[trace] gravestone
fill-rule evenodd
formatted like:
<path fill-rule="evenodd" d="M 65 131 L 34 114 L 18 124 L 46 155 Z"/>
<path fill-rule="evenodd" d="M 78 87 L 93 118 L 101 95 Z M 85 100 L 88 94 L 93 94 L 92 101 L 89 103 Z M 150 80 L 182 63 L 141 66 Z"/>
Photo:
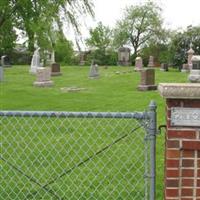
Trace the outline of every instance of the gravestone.
<path fill-rule="evenodd" d="M 161 66 L 160 70 L 163 71 L 168 71 L 169 69 L 168 68 L 168 64 L 166 63 L 162 63 Z"/>
<path fill-rule="evenodd" d="M 192 59 L 194 52 L 194 50 L 192 48 L 192 44 L 190 44 L 190 48 L 187 52 L 188 55 L 187 64 L 183 64 L 181 72 L 189 72 L 192 68 Z"/>
<path fill-rule="evenodd" d="M 190 48 L 187 53 L 188 55 L 188 63 L 187 63 L 189 67 L 189 69 L 192 69 L 192 63 L 193 65 L 192 60 L 192 59 L 194 52 L 194 50 L 192 48 L 192 44 L 190 44 Z"/>
<path fill-rule="evenodd" d="M 3 55 L 1 58 L 1 66 L 4 67 L 11 67 L 10 59 L 7 55 Z"/>
<path fill-rule="evenodd" d="M 130 61 L 130 49 L 126 47 L 120 47 L 118 50 L 118 65 L 127 66 L 129 66 L 131 64 Z"/>
<path fill-rule="evenodd" d="M 3 81 L 4 73 L 3 68 L 4 67 L 0 66 L 0 81 Z"/>
<path fill-rule="evenodd" d="M 98 65 L 93 63 L 95 62 L 93 61 L 91 65 L 89 74 L 89 78 L 93 78 L 94 79 L 99 78 L 98 67 Z"/>
<path fill-rule="evenodd" d="M 52 63 L 54 64 L 51 64 L 51 76 L 58 76 L 63 74 L 60 72 L 60 64 L 56 63 Z"/>
<path fill-rule="evenodd" d="M 155 66 L 154 63 L 154 57 L 153 56 L 149 56 L 149 60 L 148 67 L 154 67 Z"/>
<path fill-rule="evenodd" d="M 36 74 L 37 70 L 37 68 L 40 68 L 41 66 L 40 62 L 40 58 L 39 49 L 41 48 L 37 48 L 34 52 L 31 63 L 30 73 Z"/>
<path fill-rule="evenodd" d="M 187 64 L 183 64 L 182 67 L 181 72 L 189 72 L 189 65 Z"/>
<path fill-rule="evenodd" d="M 39 67 L 41 68 L 37 68 L 36 73 L 36 80 L 33 84 L 34 86 L 41 87 L 49 87 L 53 85 L 53 81 L 50 80 L 51 76 L 51 69 L 49 67 L 43 68 L 45 67 Z"/>
<path fill-rule="evenodd" d="M 80 54 L 80 58 L 79 65 L 83 66 L 84 64 L 85 66 L 85 61 L 86 53 L 84 52 L 80 52 L 79 56 Z"/>
<path fill-rule="evenodd" d="M 141 75 L 141 81 L 139 87 L 138 85 L 138 90 L 143 91 L 152 90 L 156 90 L 157 88 L 157 86 L 155 84 L 155 69 L 151 68 L 146 68 L 148 69 L 144 69 L 140 71 Z"/>
<path fill-rule="evenodd" d="M 200 83 L 200 55 L 194 55 L 191 60 L 192 64 L 192 70 L 191 68 L 189 76 L 188 78 L 190 82 L 195 83 Z"/>
<path fill-rule="evenodd" d="M 138 71 L 142 70 L 143 68 L 143 61 L 141 57 L 136 57 L 135 62 L 135 70 Z"/>

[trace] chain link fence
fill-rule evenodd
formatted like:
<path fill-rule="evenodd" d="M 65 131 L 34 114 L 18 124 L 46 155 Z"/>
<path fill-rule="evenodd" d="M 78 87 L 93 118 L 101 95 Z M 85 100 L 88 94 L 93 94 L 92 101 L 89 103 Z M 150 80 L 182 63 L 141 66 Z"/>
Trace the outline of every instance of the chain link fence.
<path fill-rule="evenodd" d="M 129 200 L 154 199 L 155 171 L 154 161 L 155 153 L 155 137 L 153 128 L 156 122 L 150 118 L 156 113 L 152 110 L 147 112 L 126 113 L 62 112 L 42 112 L 0 111 L 1 150 L 0 161 L 1 165 L 0 184 L 0 200 L 52 199 L 85 200 Z"/>

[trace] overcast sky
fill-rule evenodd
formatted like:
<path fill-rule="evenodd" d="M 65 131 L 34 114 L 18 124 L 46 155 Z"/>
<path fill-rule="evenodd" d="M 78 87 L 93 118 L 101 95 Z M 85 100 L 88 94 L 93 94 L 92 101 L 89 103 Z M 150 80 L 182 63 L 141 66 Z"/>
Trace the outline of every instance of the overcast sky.
<path fill-rule="evenodd" d="M 162 14 L 162 16 L 164 20 L 164 23 L 165 27 L 173 29 L 181 28 L 185 29 L 187 26 L 192 24 L 193 26 L 198 25 L 200 25 L 200 0 L 153 0 L 163 9 Z M 121 19 L 119 18 L 123 15 L 123 11 L 126 6 L 140 4 L 145 2 L 145 0 L 93 0 L 95 8 L 94 7 L 95 15 L 95 20 L 87 19 L 85 24 L 88 28 L 95 27 L 96 23 L 100 21 L 105 25 L 109 25 L 110 27 L 114 27 L 116 20 Z M 85 27 L 82 32 L 83 32 L 83 38 L 86 38 L 90 35 Z"/>
<path fill-rule="evenodd" d="M 163 10 L 163 16 L 165 23 L 166 24 L 172 28 L 182 27 L 184 28 L 191 24 L 196 25 L 200 24 L 200 0 L 154 0 Z M 123 12 L 123 10 L 126 6 L 138 4 L 139 4 L 146 1 L 144 0 L 93 0 L 95 6 L 95 10 L 96 20 L 98 21 L 102 21 L 104 24 L 112 26 L 115 22 L 118 18 L 119 19 Z"/>

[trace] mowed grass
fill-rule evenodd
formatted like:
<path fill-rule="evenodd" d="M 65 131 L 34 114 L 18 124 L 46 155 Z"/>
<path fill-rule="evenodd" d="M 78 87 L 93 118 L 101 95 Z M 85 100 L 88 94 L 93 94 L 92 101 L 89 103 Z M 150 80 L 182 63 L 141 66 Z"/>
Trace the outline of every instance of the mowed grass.
<path fill-rule="evenodd" d="M 137 87 L 140 81 L 140 77 L 139 73 L 133 71 L 133 67 L 110 67 L 106 69 L 99 67 L 100 79 L 88 79 L 89 67 L 72 66 L 61 68 L 63 75 L 56 77 L 51 77 L 54 82 L 54 86 L 49 88 L 42 88 L 34 87 L 35 76 L 28 73 L 29 66 L 15 66 L 4 70 L 4 81 L 0 83 L 0 100 L 1 110 L 17 110 L 70 111 L 87 111 L 118 112 L 116 111 L 126 112 L 143 111 L 148 109 L 148 105 L 151 100 L 155 100 L 158 106 L 157 111 L 158 125 L 165 124 L 165 100 L 159 95 L 158 91 L 149 91 L 145 92 L 137 91 Z M 88 190 L 89 185 L 88 181 L 94 177 L 91 171 L 82 171 L 76 169 L 71 180 L 75 179 L 77 173 L 85 181 L 84 184 L 69 182 L 69 180 L 60 180 L 56 183 L 55 188 L 60 187 L 67 191 L 67 195 L 77 199 L 77 195 L 73 197 L 73 185 L 66 190 L 66 185 L 80 184 L 82 189 L 74 192 L 80 193 L 81 199 L 104 199 L 108 195 L 102 187 L 97 190 L 102 191 L 101 195 L 95 197 L 95 192 L 91 195 L 91 191 L 95 191 L 95 181 L 97 185 L 102 180 L 103 184 L 106 185 L 106 180 L 99 178 L 93 181 L 93 187 Z M 22 152 L 17 152 L 17 145 L 22 144 L 19 142 L 23 139 L 24 146 L 34 135 L 34 130 L 27 135 L 25 131 L 20 137 L 16 135 L 9 135 L 9 140 L 5 147 L 8 149 L 5 155 L 8 157 L 11 153 L 16 156 L 10 159 L 10 162 L 15 162 L 15 158 L 19 160 L 31 156 L 34 162 L 36 156 L 27 151 L 24 151 L 22 146 Z M 164 134 L 157 136 L 157 178 L 156 191 L 157 199 L 163 199 L 163 168 L 164 154 L 163 150 L 164 146 Z M 187 74 L 178 72 L 176 69 L 172 69 L 168 72 L 163 72 L 156 68 L 156 84 L 167 82 L 187 82 Z M 41 171 L 38 176 L 37 170 L 33 169 L 34 176 L 40 179 L 40 182 L 45 183 L 48 176 L 48 163 L 43 166 L 38 167 Z M 20 175 L 11 180 L 4 177 L 4 184 L 8 184 L 14 187 L 14 183 L 18 181 L 19 185 L 23 183 L 26 178 Z M 94 152 L 113 141 L 112 137 L 109 141 L 107 134 L 100 139 L 107 143 L 99 143 L 99 147 L 93 143 Z M 86 89 L 79 92 L 61 92 L 62 87 L 78 87 Z M 42 195 L 44 199 L 51 199 L 48 193 L 41 194 L 45 191 L 40 191 L 40 193 L 32 196 L 29 194 L 28 199 L 40 199 Z M 80 140 L 78 143 L 84 145 L 84 139 L 80 136 L 82 131 L 79 130 L 80 135 L 71 137 L 71 142 L 63 145 L 73 144 L 74 140 Z M 134 185 L 134 180 L 130 181 L 119 184 L 117 188 L 119 192 L 125 187 L 130 188 L 130 183 Z M 55 136 L 53 133 L 48 139 L 49 143 L 53 142 L 57 140 L 62 141 L 63 137 L 62 135 Z M 115 190 L 111 199 L 117 199 L 118 196 L 128 199 L 132 198 L 126 194 L 117 194 Z M 96 162 L 97 170 L 101 168 L 102 162 L 106 161 L 106 154 L 104 158 Z M 121 155 L 126 150 L 122 148 L 116 149 L 117 155 Z M 2 161 L 5 170 L 12 174 L 12 170 Z M 13 199 L 26 199 L 28 196 L 12 196 Z M 136 169 L 132 169 L 131 173 L 126 173 L 125 180 L 129 178 Z M 55 154 L 59 163 L 63 158 L 56 154 L 56 152 L 52 152 L 53 156 Z M 40 189 L 32 186 L 27 183 L 27 187 L 32 188 L 33 191 L 37 191 Z M 48 153 L 48 145 L 42 154 L 52 157 Z M 129 146 L 126 151 L 127 155 L 132 153 Z M 31 166 L 32 163 L 26 163 L 24 170 L 27 170 L 26 166 Z M 132 137 L 133 144 L 137 143 L 137 139 Z M 55 149 L 62 149 L 61 142 Z M 115 164 L 123 169 L 122 164 L 116 162 Z M 65 167 L 69 160 L 67 160 L 61 164 Z M 90 169 L 94 163 L 90 163 L 86 169 Z M 84 158 L 84 150 L 88 148 L 83 146 L 82 152 Z M 62 169 L 57 169 L 56 174 L 61 173 Z M 99 136 L 94 136 L 93 140 L 96 141 Z M 90 137 L 86 136 L 85 140 L 90 141 Z M 108 165 L 112 166 L 113 162 L 112 159 Z M 107 189 L 112 191 L 112 184 Z M 14 191 L 13 195 L 18 192 L 24 194 L 20 191 Z M 39 177 L 42 172 L 45 177 Z M 45 137 L 41 136 L 42 140 L 45 141 Z M 41 152 L 33 152 L 38 155 Z M 123 178 L 119 174 L 118 179 Z M 78 144 L 74 145 L 75 150 Z M 39 127 L 42 122 L 38 122 Z M 131 165 L 131 161 L 126 165 Z M 10 192 L 5 190 L 5 194 Z M 119 125 L 116 130 L 120 129 Z M 139 154 L 136 150 L 134 153 Z M 18 157 L 20 154 L 22 158 Z M 134 126 L 134 123 L 130 124 Z M 92 127 L 90 123 L 89 127 Z M 102 147 L 100 144 L 104 144 Z M 114 169 L 113 173 L 116 173 Z"/>

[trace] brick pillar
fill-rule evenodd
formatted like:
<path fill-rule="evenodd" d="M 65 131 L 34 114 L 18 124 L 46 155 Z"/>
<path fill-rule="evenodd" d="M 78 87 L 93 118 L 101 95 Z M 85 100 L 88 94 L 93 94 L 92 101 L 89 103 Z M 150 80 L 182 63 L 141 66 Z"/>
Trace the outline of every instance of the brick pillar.
<path fill-rule="evenodd" d="M 166 100 L 166 111 L 167 129 L 165 147 L 165 200 L 200 200 L 200 84 L 159 84 L 159 90 L 161 94 Z"/>

